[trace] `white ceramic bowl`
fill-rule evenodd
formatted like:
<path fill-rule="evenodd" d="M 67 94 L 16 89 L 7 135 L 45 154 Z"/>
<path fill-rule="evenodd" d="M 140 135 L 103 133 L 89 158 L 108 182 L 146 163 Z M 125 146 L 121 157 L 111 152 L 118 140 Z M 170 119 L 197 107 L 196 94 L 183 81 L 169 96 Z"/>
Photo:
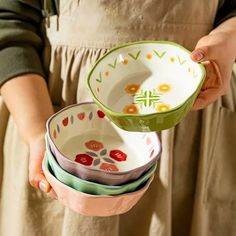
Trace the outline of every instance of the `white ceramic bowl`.
<path fill-rule="evenodd" d="M 161 145 L 157 134 L 153 132 L 149 133 L 127 132 L 119 128 L 104 116 L 104 113 L 100 111 L 94 103 L 83 103 L 81 104 L 73 105 L 62 110 L 57 113 L 50 118 L 47 123 L 47 137 L 49 141 L 50 150 L 53 154 L 62 168 L 72 174 L 82 179 L 109 185 L 120 185 L 138 179 L 144 173 L 151 168 L 161 154 Z"/>

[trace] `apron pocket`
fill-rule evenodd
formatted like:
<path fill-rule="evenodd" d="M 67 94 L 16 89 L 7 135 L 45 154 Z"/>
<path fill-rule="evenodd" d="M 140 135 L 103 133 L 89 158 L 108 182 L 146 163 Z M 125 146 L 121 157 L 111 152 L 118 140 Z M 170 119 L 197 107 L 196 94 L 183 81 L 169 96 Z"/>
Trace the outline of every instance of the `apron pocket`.
<path fill-rule="evenodd" d="M 206 184 L 205 195 L 205 202 L 220 203 L 229 205 L 232 207 L 236 208 L 236 113 L 226 108 L 220 107 L 219 121 L 212 153 L 208 176 Z"/>

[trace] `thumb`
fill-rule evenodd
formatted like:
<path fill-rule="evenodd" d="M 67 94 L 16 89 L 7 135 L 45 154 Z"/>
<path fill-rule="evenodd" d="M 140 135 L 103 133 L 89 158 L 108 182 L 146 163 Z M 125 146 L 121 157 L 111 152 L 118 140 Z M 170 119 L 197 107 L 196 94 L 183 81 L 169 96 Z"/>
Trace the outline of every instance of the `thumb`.
<path fill-rule="evenodd" d="M 218 50 L 217 43 L 211 35 L 209 35 L 200 39 L 197 44 L 194 50 L 191 54 L 191 59 L 196 62 L 208 61 L 213 61 L 217 58 L 218 54 Z"/>
<path fill-rule="evenodd" d="M 50 184 L 49 184 L 44 175 L 42 170 L 39 168 L 35 167 L 31 167 L 29 170 L 29 181 L 30 183 L 33 187 L 41 189 L 44 192 L 49 192 L 51 188 Z"/>
<path fill-rule="evenodd" d="M 30 144 L 30 148 L 29 165 L 29 181 L 32 186 L 36 188 L 40 189 L 44 192 L 46 192 L 46 193 L 50 191 L 51 187 L 44 175 L 44 173 L 42 169 L 42 162 L 44 157 L 45 149 L 45 143 L 44 138 L 42 138 L 40 139 L 35 141 Z"/>

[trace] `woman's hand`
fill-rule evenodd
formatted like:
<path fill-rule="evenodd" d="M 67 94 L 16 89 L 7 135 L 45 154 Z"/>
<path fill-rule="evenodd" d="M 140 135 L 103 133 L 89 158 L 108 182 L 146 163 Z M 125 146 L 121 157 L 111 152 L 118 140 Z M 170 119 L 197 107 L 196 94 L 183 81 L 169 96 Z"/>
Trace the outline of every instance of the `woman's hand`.
<path fill-rule="evenodd" d="M 29 147 L 30 154 L 29 161 L 29 180 L 31 185 L 55 197 L 55 194 L 45 177 L 42 170 L 42 161 L 44 157 L 45 149 L 45 141 L 44 136 L 46 132 L 46 121 L 54 112 L 45 81 L 41 76 L 34 74 L 27 74 L 19 76 L 8 81 L 1 87 L 1 93 L 6 104 L 15 121 L 21 136 Z"/>
<path fill-rule="evenodd" d="M 206 78 L 200 93 L 197 98 L 193 106 L 193 110 L 197 110 L 202 109 L 206 107 L 210 104 L 214 102 L 221 96 L 226 94 L 230 87 L 230 82 L 232 71 L 232 67 L 236 57 L 236 17 L 235 17 L 228 20 L 219 26 L 208 35 L 200 39 L 191 55 L 192 60 L 199 62 L 205 65 L 206 71 Z"/>
<path fill-rule="evenodd" d="M 29 181 L 32 186 L 41 190 L 46 193 L 51 197 L 56 199 L 57 197 L 44 175 L 42 168 L 42 162 L 44 157 L 45 151 L 45 132 L 44 132 L 37 137 L 32 138 L 29 143 L 29 148 L 30 152 L 29 159 Z"/>

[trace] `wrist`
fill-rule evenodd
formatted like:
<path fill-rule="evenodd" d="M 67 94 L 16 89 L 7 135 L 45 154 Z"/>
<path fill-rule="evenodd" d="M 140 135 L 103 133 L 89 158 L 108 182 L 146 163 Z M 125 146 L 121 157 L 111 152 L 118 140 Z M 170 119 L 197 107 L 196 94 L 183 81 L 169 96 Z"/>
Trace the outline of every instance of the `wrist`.
<path fill-rule="evenodd" d="M 41 132 L 35 133 L 29 136 L 29 137 L 26 142 L 27 144 L 30 148 L 31 149 L 38 146 L 39 144 L 43 142 L 43 144 L 45 143 L 44 139 L 45 139 L 46 130 L 43 131 L 43 129 Z"/>
<path fill-rule="evenodd" d="M 222 56 L 227 56 L 227 58 L 232 58 L 229 60 L 235 60 L 236 56 L 236 20 L 234 28 L 230 27 L 222 27 L 218 29 L 218 28 L 215 29 L 209 33 L 209 36 L 211 36 L 211 41 L 208 42 L 213 45 L 217 45 L 221 48 L 222 54 Z"/>
<path fill-rule="evenodd" d="M 37 122 L 33 123 L 33 121 L 31 126 L 26 124 L 22 125 L 20 124 L 18 125 L 19 131 L 21 136 L 24 141 L 29 146 L 33 143 L 34 143 L 41 139 L 44 139 L 44 137 L 46 133 L 46 121 L 39 121 L 41 122 Z"/>
<path fill-rule="evenodd" d="M 210 35 L 214 35 L 216 34 L 223 33 L 227 35 L 229 37 L 236 37 L 236 17 L 233 17 L 223 22 L 210 32 Z"/>

